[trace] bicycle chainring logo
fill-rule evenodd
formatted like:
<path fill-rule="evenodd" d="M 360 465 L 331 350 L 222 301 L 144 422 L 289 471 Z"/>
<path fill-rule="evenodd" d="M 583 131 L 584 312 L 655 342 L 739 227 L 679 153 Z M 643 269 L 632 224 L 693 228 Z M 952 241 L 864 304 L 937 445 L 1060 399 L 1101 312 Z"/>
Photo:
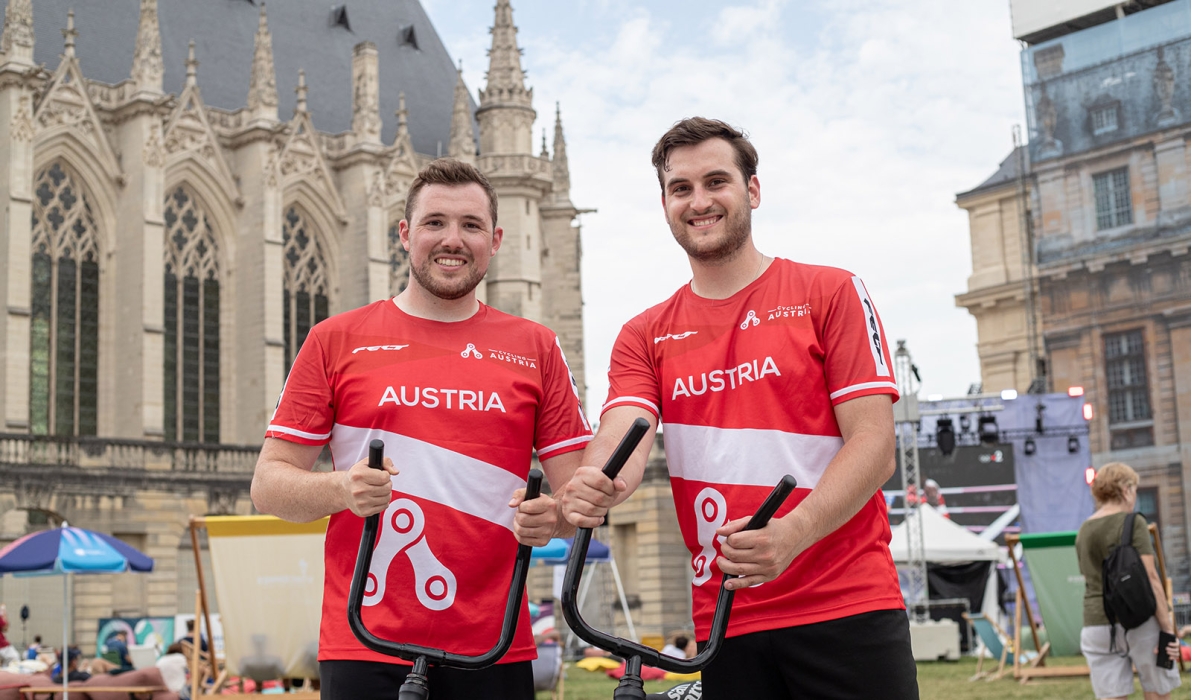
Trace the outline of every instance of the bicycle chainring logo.
<path fill-rule="evenodd" d="M 389 568 L 398 555 L 404 553 L 411 563 L 415 578 L 415 593 L 419 602 L 428 610 L 439 611 L 452 607 L 457 589 L 456 577 L 432 552 L 423 533 L 425 520 L 422 510 L 414 501 L 402 498 L 393 501 L 382 515 L 382 531 L 375 548 L 365 588 L 363 606 L 373 606 L 381 602 L 384 596 Z"/>

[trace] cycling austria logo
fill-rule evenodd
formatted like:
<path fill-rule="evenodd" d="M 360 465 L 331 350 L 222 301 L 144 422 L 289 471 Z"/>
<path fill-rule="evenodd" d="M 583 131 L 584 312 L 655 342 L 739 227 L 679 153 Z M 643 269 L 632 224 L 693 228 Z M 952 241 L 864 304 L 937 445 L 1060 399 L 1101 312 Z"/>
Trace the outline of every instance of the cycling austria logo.
<path fill-rule="evenodd" d="M 425 608 L 435 611 L 445 610 L 453 605 L 457 588 L 455 575 L 433 553 L 424 535 L 425 519 L 422 509 L 412 500 L 401 498 L 392 501 L 382 516 L 382 531 L 375 548 L 365 587 L 363 606 L 375 606 L 383 599 L 387 585 L 387 577 L 391 564 L 398 555 L 404 553 L 413 568 L 416 598 Z"/>

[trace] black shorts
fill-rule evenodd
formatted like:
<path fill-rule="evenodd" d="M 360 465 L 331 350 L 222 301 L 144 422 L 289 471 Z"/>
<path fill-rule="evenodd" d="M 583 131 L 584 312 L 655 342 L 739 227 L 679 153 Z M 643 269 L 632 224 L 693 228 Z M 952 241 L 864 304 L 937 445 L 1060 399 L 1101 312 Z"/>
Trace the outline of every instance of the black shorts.
<path fill-rule="evenodd" d="M 702 673 L 703 699 L 710 700 L 749 698 L 753 700 L 836 700 L 882 698 L 886 700 L 918 700 L 917 669 L 912 655 L 907 614 L 899 609 L 864 613 L 836 620 L 743 635 L 726 639 L 717 657 Z"/>
<path fill-rule="evenodd" d="M 428 674 L 430 697 L 436 700 L 471 700 L 478 698 L 497 700 L 534 700 L 532 665 L 530 661 L 499 664 L 484 669 L 471 671 L 446 668 L 431 667 Z M 363 661 L 337 660 L 320 662 L 321 700 L 355 700 L 397 698 L 399 689 L 412 666 Z"/>

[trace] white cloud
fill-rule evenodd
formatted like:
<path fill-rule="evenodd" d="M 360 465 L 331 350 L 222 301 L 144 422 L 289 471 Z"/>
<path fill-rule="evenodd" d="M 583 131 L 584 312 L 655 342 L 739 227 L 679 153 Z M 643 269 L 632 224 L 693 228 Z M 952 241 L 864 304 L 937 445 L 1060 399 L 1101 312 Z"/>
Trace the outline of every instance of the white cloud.
<path fill-rule="evenodd" d="M 691 276 L 686 260 L 666 229 L 648 153 L 657 137 L 677 119 L 696 114 L 718 117 L 747 129 L 759 151 L 763 201 L 754 218 L 754 237 L 763 252 L 807 262 L 845 267 L 863 276 L 878 305 L 890 340 L 905 337 L 924 376 L 925 391 L 955 395 L 979 378 L 975 325 L 968 313 L 954 307 L 953 295 L 964 291 L 970 266 L 967 216 L 953 204 L 954 193 L 971 188 L 993 172 L 1010 147 L 1010 124 L 1022 118 L 1017 53 L 1004 0 L 882 0 L 878 1 L 830 0 L 797 6 L 769 0 L 726 7 L 709 4 L 708 22 L 688 21 L 700 6 L 677 1 L 584 6 L 584 22 L 602 21 L 579 32 L 558 18 L 559 32 L 527 32 L 518 34 L 540 115 L 538 129 L 552 125 L 554 101 L 561 101 L 571 166 L 573 202 L 600 212 L 583 218 L 586 355 L 590 407 L 598 408 L 607 389 L 604 371 L 614 338 L 625 320 L 671 294 Z M 449 36 L 448 48 L 463 57 L 469 86 L 481 85 L 491 13 L 483 23 Z"/>

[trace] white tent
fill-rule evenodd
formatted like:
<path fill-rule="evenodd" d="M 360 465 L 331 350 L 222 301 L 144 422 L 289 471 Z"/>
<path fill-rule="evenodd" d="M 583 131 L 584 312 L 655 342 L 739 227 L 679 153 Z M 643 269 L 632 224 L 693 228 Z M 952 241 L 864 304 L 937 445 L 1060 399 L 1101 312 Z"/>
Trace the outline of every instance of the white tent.
<path fill-rule="evenodd" d="M 1004 557 L 997 544 L 986 540 L 944 517 L 933 508 L 929 506 L 920 508 L 926 561 L 934 563 L 954 563 L 978 561 L 1001 561 Z M 905 521 L 892 528 L 890 547 L 895 563 L 900 564 L 907 563 L 907 539 Z"/>

